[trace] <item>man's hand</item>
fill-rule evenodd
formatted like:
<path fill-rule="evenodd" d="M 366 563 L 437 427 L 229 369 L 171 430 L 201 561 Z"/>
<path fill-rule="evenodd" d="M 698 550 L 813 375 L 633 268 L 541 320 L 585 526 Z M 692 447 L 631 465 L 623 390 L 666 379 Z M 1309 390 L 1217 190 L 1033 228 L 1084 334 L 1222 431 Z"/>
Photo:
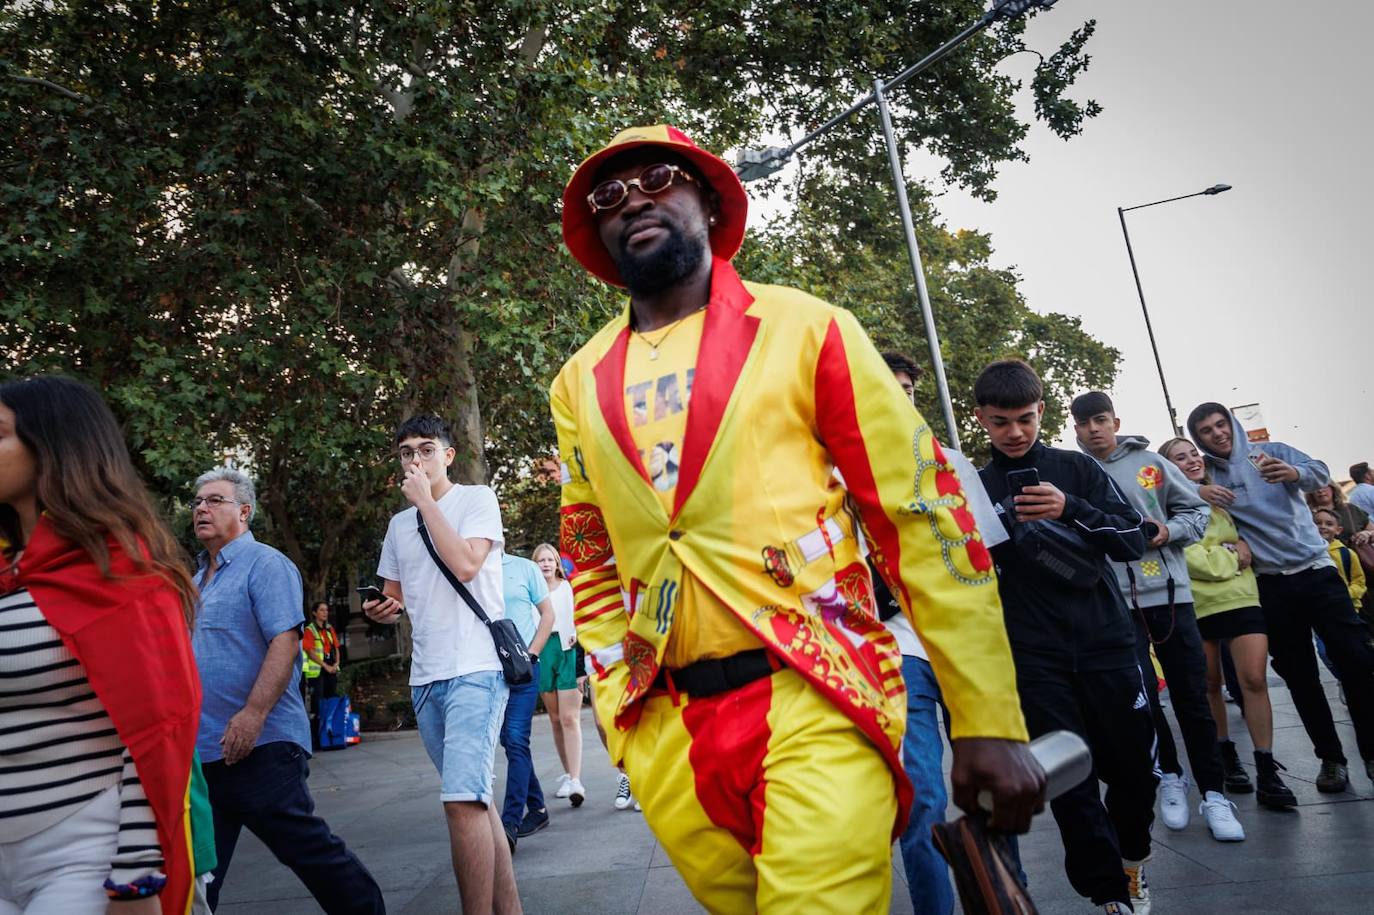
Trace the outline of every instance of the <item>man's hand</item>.
<path fill-rule="evenodd" d="M 1062 516 L 1066 502 L 1064 493 L 1052 484 L 1043 482 L 1037 485 L 1024 487 L 1019 495 L 1014 498 L 1017 520 L 1023 522 L 1042 520 L 1055 520 Z"/>
<path fill-rule="evenodd" d="M 226 765 L 232 765 L 247 757 L 252 752 L 263 727 L 266 715 L 245 706 L 229 720 L 220 742 L 223 753 L 223 759 Z"/>
<path fill-rule="evenodd" d="M 1358 531 L 1350 536 L 1350 546 L 1360 546 L 1368 543 L 1374 540 L 1374 532 L 1367 530 Z"/>
<path fill-rule="evenodd" d="M 1261 454 L 1256 465 L 1259 472 L 1265 481 L 1273 484 L 1295 482 L 1299 479 L 1299 472 L 1295 467 L 1283 461 L 1265 454 Z"/>
<path fill-rule="evenodd" d="M 993 803 L 990 824 L 992 828 L 1002 832 L 1020 834 L 1028 831 L 1033 815 L 1044 810 L 1045 774 L 1025 743 L 997 738 L 961 738 L 953 741 L 953 758 L 951 781 L 956 805 L 967 813 L 972 814 L 979 810 L 977 799 L 980 791 L 990 792 Z"/>
<path fill-rule="evenodd" d="M 405 467 L 404 479 L 401 485 L 402 492 L 411 504 L 421 509 L 428 504 L 434 504 L 430 481 L 427 476 L 417 464 L 411 464 Z"/>
<path fill-rule="evenodd" d="M 1207 484 L 1200 487 L 1198 491 L 1199 497 L 1210 505 L 1224 509 L 1230 507 L 1236 499 L 1235 493 L 1228 488 L 1217 484 Z"/>
<path fill-rule="evenodd" d="M 1168 543 L 1170 535 L 1167 525 L 1163 522 L 1156 521 L 1157 531 L 1150 541 L 1150 545 L 1154 547 L 1161 547 Z"/>
<path fill-rule="evenodd" d="M 1244 540 L 1237 540 L 1233 547 L 1238 559 L 1239 569 L 1243 571 L 1251 566 L 1253 559 L 1253 555 L 1251 549 Z"/>
<path fill-rule="evenodd" d="M 368 617 L 379 624 L 393 624 L 404 609 L 403 605 L 393 598 L 388 597 L 383 600 L 363 601 L 362 608 Z"/>

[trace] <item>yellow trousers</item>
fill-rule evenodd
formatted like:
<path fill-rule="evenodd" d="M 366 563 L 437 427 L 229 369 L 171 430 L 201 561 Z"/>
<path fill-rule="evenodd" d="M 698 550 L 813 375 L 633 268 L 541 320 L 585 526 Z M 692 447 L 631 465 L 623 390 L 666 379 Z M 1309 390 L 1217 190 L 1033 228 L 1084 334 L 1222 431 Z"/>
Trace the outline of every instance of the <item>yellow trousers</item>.
<path fill-rule="evenodd" d="M 786 669 L 724 694 L 697 699 L 651 694 L 625 745 L 624 764 L 649 825 L 698 902 L 713 913 L 887 913 L 891 894 L 891 831 L 897 808 L 893 775 L 880 753 L 849 719 L 793 671 Z"/>

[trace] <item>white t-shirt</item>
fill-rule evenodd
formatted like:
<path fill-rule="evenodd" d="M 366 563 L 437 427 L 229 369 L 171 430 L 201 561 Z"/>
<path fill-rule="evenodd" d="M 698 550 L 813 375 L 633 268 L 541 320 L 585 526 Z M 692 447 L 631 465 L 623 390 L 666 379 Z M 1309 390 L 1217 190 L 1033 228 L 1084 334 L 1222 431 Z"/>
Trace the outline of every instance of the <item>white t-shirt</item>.
<path fill-rule="evenodd" d="M 392 517 L 383 545 L 377 575 L 400 583 L 413 632 L 410 685 L 416 686 L 481 671 L 502 670 L 489 632 L 435 564 L 417 530 L 417 508 L 411 507 Z M 476 577 L 465 585 L 491 619 L 505 617 L 502 570 L 503 532 L 499 505 L 493 490 L 486 486 L 455 485 L 437 501 L 444 516 L 462 538 L 487 538 L 493 543 Z"/>
<path fill-rule="evenodd" d="M 566 651 L 572 648 L 576 635 L 574 619 L 574 596 L 570 584 L 566 581 L 561 581 L 549 592 L 555 618 L 554 630 L 559 636 L 562 649 Z"/>
<path fill-rule="evenodd" d="M 955 468 L 966 498 L 984 544 L 988 549 L 1009 539 L 1005 527 L 997 514 L 976 470 L 962 453 L 943 444 L 942 449 Z M 928 660 L 928 655 L 919 637 L 905 614 L 901 613 L 883 623 L 896 639 L 901 654 Z"/>

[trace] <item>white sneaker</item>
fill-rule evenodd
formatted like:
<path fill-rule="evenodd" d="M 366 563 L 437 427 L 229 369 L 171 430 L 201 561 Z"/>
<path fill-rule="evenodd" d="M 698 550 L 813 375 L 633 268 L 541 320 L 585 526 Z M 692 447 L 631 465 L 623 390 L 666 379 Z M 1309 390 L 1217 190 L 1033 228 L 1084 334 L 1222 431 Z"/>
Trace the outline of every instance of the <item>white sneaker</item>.
<path fill-rule="evenodd" d="M 568 790 L 568 798 L 571 804 L 574 808 L 578 807 L 584 802 L 586 791 L 579 779 L 570 777 L 567 784 Z"/>
<path fill-rule="evenodd" d="M 638 799 L 635 799 L 633 803 L 633 810 L 637 812 L 642 812 L 642 808 L 640 803 Z"/>
<path fill-rule="evenodd" d="M 1128 878 L 1128 891 L 1131 908 L 1136 915 L 1149 915 L 1151 904 L 1150 894 L 1143 867 L 1144 861 L 1133 863 L 1123 861 L 1123 868 Z"/>
<path fill-rule="evenodd" d="M 629 778 L 622 772 L 619 776 L 617 789 L 614 801 L 614 807 L 618 810 L 624 810 L 630 807 L 633 802 L 633 798 L 631 792 Z"/>
<path fill-rule="evenodd" d="M 1209 791 L 1200 805 L 1199 812 L 1205 819 L 1214 839 L 1223 842 L 1239 842 L 1246 838 L 1242 827 L 1235 815 L 1236 806 L 1221 794 L 1214 791 Z"/>
<path fill-rule="evenodd" d="M 1166 826 L 1173 830 L 1182 830 L 1188 825 L 1190 817 L 1188 801 L 1189 781 L 1186 776 L 1180 776 L 1165 772 L 1157 789 L 1161 818 Z"/>
<path fill-rule="evenodd" d="M 1132 915 L 1132 910 L 1129 904 L 1121 902 L 1110 902 L 1103 905 L 1102 908 L 1104 915 Z"/>
<path fill-rule="evenodd" d="M 570 796 L 572 779 L 568 773 L 563 773 L 559 778 L 559 786 L 554 797 L 561 799 L 566 799 Z"/>

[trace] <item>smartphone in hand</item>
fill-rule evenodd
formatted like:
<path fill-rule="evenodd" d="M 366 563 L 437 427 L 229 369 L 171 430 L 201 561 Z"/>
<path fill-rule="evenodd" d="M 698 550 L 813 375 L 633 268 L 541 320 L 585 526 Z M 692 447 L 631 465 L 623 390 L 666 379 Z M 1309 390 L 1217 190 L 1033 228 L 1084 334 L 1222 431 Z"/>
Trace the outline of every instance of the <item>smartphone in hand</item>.
<path fill-rule="evenodd" d="M 388 598 L 380 589 L 374 586 L 368 585 L 356 589 L 363 603 L 374 601 L 384 601 Z M 405 609 L 401 608 L 396 612 L 403 613 Z"/>
<path fill-rule="evenodd" d="M 1013 470 L 1006 474 L 1006 481 L 1010 497 L 1014 498 L 1022 493 L 1025 488 L 1041 485 L 1038 470 L 1032 467 Z"/>

